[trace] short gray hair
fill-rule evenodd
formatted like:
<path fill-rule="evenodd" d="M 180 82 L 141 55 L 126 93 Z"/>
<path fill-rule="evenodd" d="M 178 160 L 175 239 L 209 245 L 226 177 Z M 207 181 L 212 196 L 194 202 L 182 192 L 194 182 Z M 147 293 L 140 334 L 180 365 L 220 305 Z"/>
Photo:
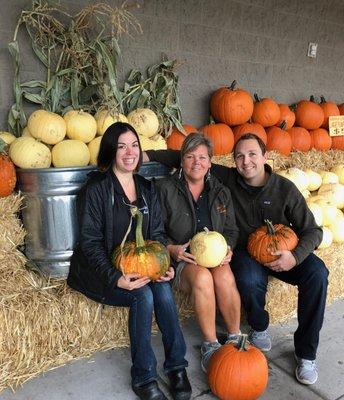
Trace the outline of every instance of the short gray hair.
<path fill-rule="evenodd" d="M 194 132 L 187 135 L 182 145 L 181 150 L 181 160 L 188 153 L 192 151 L 198 147 L 198 146 L 202 145 L 206 146 L 209 158 L 211 158 L 213 154 L 213 145 L 210 139 L 204 136 L 204 134 L 200 132 Z"/>

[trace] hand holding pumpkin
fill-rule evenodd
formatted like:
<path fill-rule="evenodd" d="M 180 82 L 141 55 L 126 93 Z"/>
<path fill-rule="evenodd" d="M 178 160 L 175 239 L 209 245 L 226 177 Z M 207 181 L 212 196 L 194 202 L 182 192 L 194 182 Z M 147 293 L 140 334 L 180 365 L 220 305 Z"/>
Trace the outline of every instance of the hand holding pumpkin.
<path fill-rule="evenodd" d="M 227 263 L 229 264 L 232 258 L 233 253 L 230 247 L 231 246 L 228 246 L 228 250 L 226 255 L 219 265 L 223 265 Z"/>
<path fill-rule="evenodd" d="M 271 252 L 271 255 L 280 257 L 277 260 L 264 264 L 267 267 L 276 272 L 279 272 L 288 271 L 293 268 L 296 264 L 296 260 L 291 251 L 287 250 L 276 250 L 278 251 Z"/>
<path fill-rule="evenodd" d="M 168 270 L 167 270 L 165 275 L 160 277 L 157 281 L 158 282 L 165 282 L 169 281 L 173 279 L 175 274 L 173 267 L 170 266 Z"/>
<path fill-rule="evenodd" d="M 186 250 L 188 248 L 190 241 L 180 245 L 173 245 L 171 244 L 167 246 L 167 248 L 172 258 L 177 262 L 184 261 L 188 263 L 196 264 L 195 260 L 195 256 L 190 253 L 187 253 Z"/>
<path fill-rule="evenodd" d="M 151 281 L 148 277 L 141 277 L 139 274 L 135 273 L 130 273 L 132 274 L 127 274 L 120 277 L 117 283 L 118 287 L 123 289 L 130 290 L 137 289 L 144 286 L 145 285 Z"/>

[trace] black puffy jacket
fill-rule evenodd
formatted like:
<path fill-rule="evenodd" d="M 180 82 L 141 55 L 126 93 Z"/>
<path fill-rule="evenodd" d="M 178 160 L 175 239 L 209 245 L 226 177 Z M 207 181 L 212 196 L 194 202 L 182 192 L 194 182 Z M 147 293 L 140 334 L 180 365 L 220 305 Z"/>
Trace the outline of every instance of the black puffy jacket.
<path fill-rule="evenodd" d="M 77 209 L 79 228 L 79 239 L 73 254 L 67 282 L 69 286 L 96 301 L 103 302 L 107 290 L 117 287 L 117 281 L 123 274 L 113 267 L 111 260 L 111 256 L 115 247 L 120 244 L 129 225 L 129 215 L 126 223 L 116 225 L 116 222 L 126 220 L 125 215 L 128 211 L 128 207 L 123 200 L 123 192 L 113 172 L 110 170 L 103 173 L 97 171 L 92 173 L 88 181 L 79 194 L 77 202 Z M 143 205 L 143 235 L 144 239 L 156 240 L 166 245 L 167 240 L 162 219 L 160 204 L 153 182 L 147 180 L 139 175 L 134 175 L 138 206 Z"/>

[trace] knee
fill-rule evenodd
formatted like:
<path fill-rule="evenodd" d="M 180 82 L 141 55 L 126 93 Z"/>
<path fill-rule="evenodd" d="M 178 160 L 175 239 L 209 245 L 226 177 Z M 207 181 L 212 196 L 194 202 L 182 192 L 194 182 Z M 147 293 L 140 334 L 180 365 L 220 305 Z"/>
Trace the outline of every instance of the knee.
<path fill-rule="evenodd" d="M 320 259 L 318 259 L 316 263 L 314 263 L 312 271 L 312 281 L 316 283 L 321 286 L 326 285 L 327 287 L 328 282 L 328 278 L 329 272 L 324 262 Z"/>
<path fill-rule="evenodd" d="M 237 287 L 235 279 L 233 274 L 229 268 L 227 269 L 229 270 L 225 270 L 221 273 L 217 274 L 218 273 L 213 274 L 214 284 L 215 288 L 221 288 L 225 287 L 228 289 L 236 289 Z"/>
<path fill-rule="evenodd" d="M 135 304 L 136 302 L 138 308 L 147 311 L 153 311 L 154 301 L 153 294 L 149 286 L 150 285 L 146 285 L 141 288 L 136 290 L 134 294 L 132 291 L 132 295 L 133 293 L 135 298 Z"/>
<path fill-rule="evenodd" d="M 192 293 L 201 292 L 201 293 L 206 295 L 210 295 L 214 293 L 214 285 L 213 278 L 210 272 L 205 268 L 199 268 L 199 271 L 195 274 L 193 282 L 191 284 L 191 289 Z"/>

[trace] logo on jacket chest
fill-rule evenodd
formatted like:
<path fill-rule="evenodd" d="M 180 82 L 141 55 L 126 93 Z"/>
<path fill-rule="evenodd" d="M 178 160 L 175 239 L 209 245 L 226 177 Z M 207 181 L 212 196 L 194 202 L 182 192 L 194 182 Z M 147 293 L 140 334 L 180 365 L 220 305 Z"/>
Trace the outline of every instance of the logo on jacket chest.
<path fill-rule="evenodd" d="M 222 204 L 221 204 L 216 207 L 217 211 L 221 214 L 222 213 L 226 213 L 227 207 L 226 209 L 226 205 Z"/>

